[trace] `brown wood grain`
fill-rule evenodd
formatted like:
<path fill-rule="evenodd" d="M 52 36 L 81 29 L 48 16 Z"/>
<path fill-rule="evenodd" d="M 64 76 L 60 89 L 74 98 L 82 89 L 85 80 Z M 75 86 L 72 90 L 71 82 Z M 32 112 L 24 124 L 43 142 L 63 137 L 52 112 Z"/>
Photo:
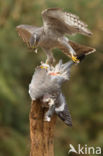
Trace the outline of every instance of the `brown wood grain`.
<path fill-rule="evenodd" d="M 32 101 L 31 106 L 30 117 L 29 115 L 30 123 L 30 133 L 31 145 L 31 149 L 30 156 L 54 156 L 54 131 L 56 120 L 56 116 L 54 115 L 51 120 L 50 122 L 47 122 L 43 120 L 44 118 L 44 116 L 46 109 L 42 107 L 42 102 L 41 104 L 40 100 L 36 100 L 38 101 Z"/>

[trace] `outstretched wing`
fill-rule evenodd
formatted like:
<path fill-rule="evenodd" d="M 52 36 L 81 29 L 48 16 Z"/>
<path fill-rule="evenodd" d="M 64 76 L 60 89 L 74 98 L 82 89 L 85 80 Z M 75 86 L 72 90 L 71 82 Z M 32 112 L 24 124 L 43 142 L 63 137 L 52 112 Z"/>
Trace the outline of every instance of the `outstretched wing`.
<path fill-rule="evenodd" d="M 95 52 L 96 51 L 95 48 L 89 47 L 85 45 L 82 45 L 72 41 L 69 41 L 69 43 L 74 50 L 75 52 L 76 50 L 77 56 L 81 56 L 82 54 L 87 55 L 88 55 Z"/>
<path fill-rule="evenodd" d="M 94 48 L 83 45 L 77 43 L 69 40 L 68 42 L 74 50 L 76 53 L 77 57 L 79 57 L 83 55 L 88 55 L 95 52 L 96 50 Z M 68 50 L 68 48 L 67 50 L 64 46 L 63 48 L 63 45 L 58 45 L 58 49 L 59 47 L 63 52 L 65 54 L 70 57 L 71 57 L 71 55 Z"/>
<path fill-rule="evenodd" d="M 50 8 L 52 9 L 47 9 L 42 12 L 42 16 L 44 25 L 44 30 L 46 31 L 48 29 L 53 29 L 53 30 L 58 32 L 62 34 L 71 34 L 78 33 L 83 34 L 89 36 L 93 34 L 88 30 L 88 29 L 86 24 L 80 20 L 78 16 L 75 15 L 70 13 L 64 12 L 60 9 L 58 8 Z"/>
<path fill-rule="evenodd" d="M 30 41 L 33 34 L 39 30 L 37 29 L 42 29 L 39 27 L 37 27 L 29 25 L 20 25 L 16 27 L 16 29 L 19 35 L 22 39 L 27 45 L 29 48 L 30 46 Z"/>

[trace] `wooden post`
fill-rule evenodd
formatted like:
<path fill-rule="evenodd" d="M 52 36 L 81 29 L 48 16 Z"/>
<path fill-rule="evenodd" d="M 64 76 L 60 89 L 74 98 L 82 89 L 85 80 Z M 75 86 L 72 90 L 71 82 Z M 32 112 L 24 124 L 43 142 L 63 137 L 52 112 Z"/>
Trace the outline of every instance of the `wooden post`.
<path fill-rule="evenodd" d="M 31 145 L 31 149 L 30 156 L 54 156 L 54 129 L 56 121 L 56 115 L 53 116 L 50 122 L 47 122 L 42 119 L 44 119 L 44 115 L 46 110 L 47 109 L 42 107 L 42 102 L 39 101 L 41 100 L 36 100 L 38 101 L 32 101 L 31 105 L 30 118 L 30 133 Z"/>

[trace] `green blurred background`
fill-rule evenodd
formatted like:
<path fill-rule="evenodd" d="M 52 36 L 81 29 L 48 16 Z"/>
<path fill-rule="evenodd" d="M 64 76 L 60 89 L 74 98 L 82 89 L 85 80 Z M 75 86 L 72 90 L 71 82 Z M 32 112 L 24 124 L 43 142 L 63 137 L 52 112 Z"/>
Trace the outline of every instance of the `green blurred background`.
<path fill-rule="evenodd" d="M 30 142 L 29 135 L 29 116 L 30 104 L 31 100 L 28 94 L 28 86 L 35 68 L 40 62 L 45 60 L 45 55 L 40 49 L 37 55 L 29 51 L 32 51 L 26 47 L 18 36 L 15 27 L 20 24 L 30 24 L 40 26 L 42 25 L 41 12 L 44 9 L 50 7 L 58 7 L 62 8 L 66 11 L 74 13 L 78 15 L 87 23 L 94 34 L 92 38 L 89 38 L 81 35 L 80 34 L 69 38 L 80 43 L 94 47 L 98 50 L 96 53 L 89 56 L 80 64 L 72 68 L 71 80 L 63 86 L 63 91 L 67 101 L 72 117 L 74 127 L 70 128 L 65 125 L 58 119 L 55 132 L 55 156 L 68 156 L 69 144 L 72 143 L 76 149 L 78 144 L 92 146 L 101 146 L 103 150 L 103 81 L 103 15 L 103 0 L 36 0 L 1 0 L 0 3 L 0 156 L 25 156 L 29 155 Z M 69 59 L 61 52 L 57 50 L 54 50 L 54 55 L 58 61 L 62 57 L 64 62 Z"/>

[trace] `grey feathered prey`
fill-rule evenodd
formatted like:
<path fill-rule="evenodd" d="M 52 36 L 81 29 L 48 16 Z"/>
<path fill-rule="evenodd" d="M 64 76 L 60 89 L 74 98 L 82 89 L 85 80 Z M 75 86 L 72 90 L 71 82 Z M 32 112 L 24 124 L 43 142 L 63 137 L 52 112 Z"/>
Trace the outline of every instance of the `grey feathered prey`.
<path fill-rule="evenodd" d="M 41 99 L 41 100 L 44 104 L 44 108 L 45 107 L 45 103 L 47 103 L 49 108 L 45 115 L 44 120 L 46 121 L 50 121 L 52 116 L 54 113 L 55 112 L 64 122 L 66 124 L 70 126 L 72 125 L 71 115 L 70 115 L 67 104 L 63 95 L 61 89 L 62 84 L 66 81 L 69 80 L 70 75 L 70 71 L 71 67 L 74 63 L 73 61 L 70 61 L 64 64 L 63 64 L 61 60 L 60 60 L 58 64 L 55 67 L 45 64 L 43 65 L 47 68 L 45 69 L 40 67 L 42 66 L 37 67 L 32 78 L 31 82 L 29 86 L 29 93 L 32 100 Z"/>
<path fill-rule="evenodd" d="M 57 48 L 61 49 L 61 50 L 75 62 L 79 62 L 78 56 L 83 55 L 87 55 L 94 52 L 96 50 L 93 48 L 81 45 L 77 43 L 75 43 L 69 40 L 65 35 L 70 35 L 79 33 L 87 36 L 91 36 L 92 34 L 90 30 L 88 30 L 87 25 L 79 19 L 79 17 L 73 14 L 65 12 L 62 9 L 58 8 L 50 8 L 43 11 L 42 12 L 43 26 L 41 27 L 37 27 L 29 25 L 20 25 L 16 27 L 19 35 L 27 45 L 31 48 L 36 49 L 39 47 L 41 47 L 45 52 L 47 56 L 46 64 L 47 63 L 51 63 L 51 65 L 54 61 L 54 58 L 52 53 L 52 49 Z"/>

